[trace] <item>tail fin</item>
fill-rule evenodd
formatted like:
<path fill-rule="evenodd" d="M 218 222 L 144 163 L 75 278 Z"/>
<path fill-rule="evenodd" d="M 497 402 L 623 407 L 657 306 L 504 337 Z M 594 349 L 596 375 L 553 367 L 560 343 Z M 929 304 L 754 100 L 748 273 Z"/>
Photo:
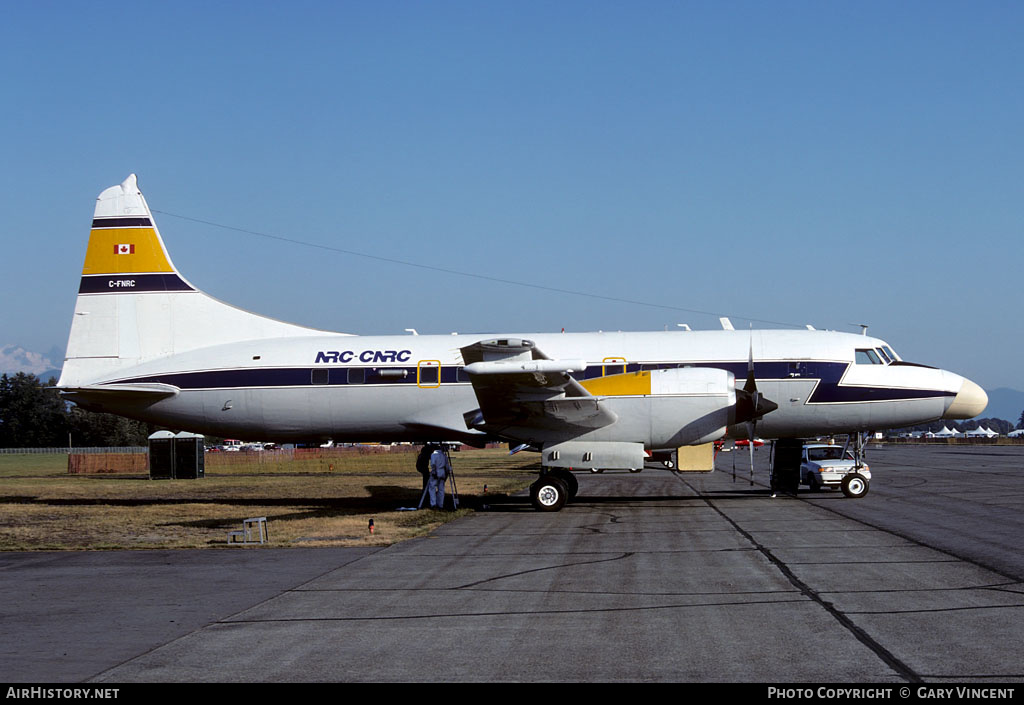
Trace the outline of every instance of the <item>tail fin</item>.
<path fill-rule="evenodd" d="M 133 173 L 121 184 L 104 190 L 98 197 L 61 379 L 57 386 L 70 387 L 87 384 L 148 360 L 203 347 L 239 341 L 325 333 L 246 312 L 204 294 L 182 277 L 172 262 Z"/>

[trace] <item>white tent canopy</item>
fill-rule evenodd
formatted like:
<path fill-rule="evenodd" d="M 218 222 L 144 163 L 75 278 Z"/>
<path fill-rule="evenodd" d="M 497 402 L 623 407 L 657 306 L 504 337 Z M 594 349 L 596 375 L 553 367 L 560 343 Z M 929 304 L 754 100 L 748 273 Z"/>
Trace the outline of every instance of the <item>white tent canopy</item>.
<path fill-rule="evenodd" d="M 998 433 L 987 428 L 979 426 L 979 427 L 971 431 L 967 431 L 965 435 L 969 437 L 994 437 L 999 435 Z"/>

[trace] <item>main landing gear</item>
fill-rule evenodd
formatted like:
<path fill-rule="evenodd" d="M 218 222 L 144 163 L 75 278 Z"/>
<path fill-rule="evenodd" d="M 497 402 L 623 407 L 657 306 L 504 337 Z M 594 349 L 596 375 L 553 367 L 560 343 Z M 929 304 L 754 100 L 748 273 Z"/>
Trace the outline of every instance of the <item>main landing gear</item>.
<path fill-rule="evenodd" d="M 563 468 L 554 468 L 544 473 L 530 486 L 530 496 L 533 507 L 539 511 L 551 512 L 559 511 L 569 499 L 575 497 L 578 491 L 578 482 L 571 472 Z"/>

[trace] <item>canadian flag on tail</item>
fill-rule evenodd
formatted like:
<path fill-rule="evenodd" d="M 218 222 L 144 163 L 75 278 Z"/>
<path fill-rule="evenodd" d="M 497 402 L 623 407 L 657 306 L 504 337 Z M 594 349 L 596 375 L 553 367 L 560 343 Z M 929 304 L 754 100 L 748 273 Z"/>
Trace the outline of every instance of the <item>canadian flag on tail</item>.
<path fill-rule="evenodd" d="M 116 244 L 114 250 L 114 254 L 135 254 L 135 248 L 134 244 Z"/>

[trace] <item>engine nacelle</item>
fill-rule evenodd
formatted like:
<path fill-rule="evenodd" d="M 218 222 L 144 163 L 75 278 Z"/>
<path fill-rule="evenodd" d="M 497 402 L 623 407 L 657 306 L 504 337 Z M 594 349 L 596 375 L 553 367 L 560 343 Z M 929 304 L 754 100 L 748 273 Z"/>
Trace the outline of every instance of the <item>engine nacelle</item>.
<path fill-rule="evenodd" d="M 655 448 L 673 448 L 685 445 L 697 445 L 714 441 L 723 437 L 735 417 L 736 395 L 734 374 L 725 370 L 710 368 L 680 368 L 651 371 L 650 421 L 651 427 L 650 436 L 651 446 Z"/>
<path fill-rule="evenodd" d="M 736 398 L 735 379 L 733 373 L 719 369 L 694 367 L 648 371 L 606 377 L 599 380 L 588 380 L 586 387 L 596 398 L 598 404 L 613 410 L 618 419 L 615 423 L 571 439 L 611 442 L 641 442 L 647 449 L 668 448 L 707 443 L 724 437 L 728 426 L 735 421 Z"/>

